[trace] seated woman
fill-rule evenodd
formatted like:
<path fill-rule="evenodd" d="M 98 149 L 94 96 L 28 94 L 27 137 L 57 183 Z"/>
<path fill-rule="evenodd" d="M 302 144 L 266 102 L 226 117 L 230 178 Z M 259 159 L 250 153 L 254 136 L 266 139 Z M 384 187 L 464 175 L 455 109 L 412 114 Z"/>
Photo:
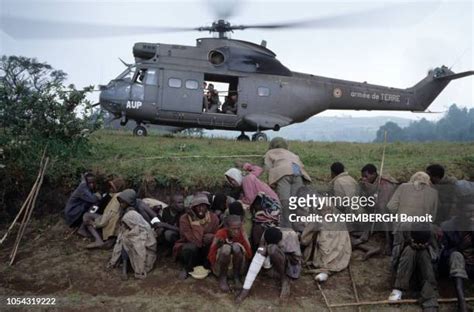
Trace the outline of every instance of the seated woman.
<path fill-rule="evenodd" d="M 123 211 L 127 210 L 121 221 L 121 229 L 117 239 L 108 267 L 115 267 L 121 258 L 123 262 L 122 278 L 127 279 L 128 260 L 130 262 L 136 278 L 141 279 L 145 278 L 152 269 L 156 258 L 157 244 L 154 231 L 149 224 L 145 220 L 134 208 L 136 201 L 136 192 L 130 188 L 118 194 L 118 200 Z"/>
<path fill-rule="evenodd" d="M 347 268 L 349 264 L 352 252 L 350 236 L 348 231 L 344 222 L 325 222 L 324 215 L 341 213 L 334 207 L 326 206 L 317 211 L 322 217 L 323 222 L 311 222 L 306 225 L 300 238 L 301 246 L 305 247 L 304 252 L 304 258 L 306 263 L 314 268 L 311 272 L 316 273 L 315 280 L 319 282 L 323 282 L 327 280 L 330 274 L 341 271 Z"/>

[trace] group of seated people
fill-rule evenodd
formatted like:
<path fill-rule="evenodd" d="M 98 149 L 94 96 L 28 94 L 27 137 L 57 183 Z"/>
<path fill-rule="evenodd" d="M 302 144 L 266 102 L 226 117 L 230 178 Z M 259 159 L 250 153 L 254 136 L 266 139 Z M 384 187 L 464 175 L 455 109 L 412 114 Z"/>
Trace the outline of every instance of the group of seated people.
<path fill-rule="evenodd" d="M 310 187 L 311 179 L 299 157 L 288 149 L 288 143 L 281 138 L 273 138 L 263 160 L 264 168 L 254 164 L 236 162 L 236 166 L 224 172 L 225 181 L 235 190 L 232 194 L 200 192 L 187 196 L 178 193 L 170 197 L 170 205 L 152 198 L 138 199 L 135 190 L 125 188 L 125 181 L 116 177 L 108 182 L 108 193 L 100 195 L 97 191 L 95 176 L 90 173 L 85 174 L 82 182 L 72 194 L 65 208 L 65 219 L 69 226 L 78 227 L 78 234 L 94 239 L 86 248 L 113 248 L 108 268 L 122 266 L 122 277 L 126 280 L 130 265 L 136 278 L 145 278 L 154 267 L 159 245 L 181 265 L 180 278 L 204 278 L 211 272 L 217 277 L 219 288 L 223 291 L 238 290 L 236 301 L 241 302 L 248 296 L 254 281 L 262 269 L 280 280 L 282 299 L 290 295 L 290 281 L 298 279 L 303 269 L 315 274 L 315 281 L 324 283 L 330 276 L 347 268 L 354 248 L 364 252 L 364 260 L 381 252 L 382 248 L 373 246 L 371 233 L 379 231 L 385 233 L 385 253 L 391 256 L 391 271 L 394 277 L 393 290 L 389 297 L 392 302 L 402 299 L 403 292 L 413 289 L 420 292 L 420 303 L 425 311 L 438 311 L 437 277 L 446 275 L 452 278 L 458 298 L 459 311 L 468 311 L 464 297 L 464 280 L 474 277 L 474 183 L 447 177 L 441 165 L 430 165 L 424 171 L 416 172 L 407 183 L 400 183 L 388 174 L 379 175 L 376 166 L 368 164 L 362 168 L 359 182 L 351 177 L 340 162 L 333 163 L 330 168 L 332 179 L 324 191 Z M 374 229 L 350 223 L 333 223 L 324 218 L 327 214 L 368 213 L 396 213 L 411 216 L 432 216 L 431 222 L 388 222 Z M 353 210 L 344 205 L 325 204 L 321 207 L 298 205 L 296 209 L 289 204 L 292 197 L 329 196 L 343 197 L 374 196 L 376 205 Z M 300 216 L 323 215 L 322 222 L 292 222 L 291 214 Z M 261 180 L 264 170 L 268 172 L 268 183 Z"/>
<path fill-rule="evenodd" d="M 203 112 L 215 113 L 232 114 L 237 114 L 237 91 L 230 91 L 224 102 L 222 105 L 219 99 L 219 95 L 213 84 L 210 83 L 209 85 L 204 81 L 203 88 L 204 92 L 203 101 Z"/>

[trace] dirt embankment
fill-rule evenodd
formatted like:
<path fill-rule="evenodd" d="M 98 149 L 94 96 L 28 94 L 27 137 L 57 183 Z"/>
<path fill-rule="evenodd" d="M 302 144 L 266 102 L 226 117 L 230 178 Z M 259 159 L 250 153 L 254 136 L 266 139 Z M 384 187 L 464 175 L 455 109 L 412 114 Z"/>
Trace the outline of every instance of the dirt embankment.
<path fill-rule="evenodd" d="M 70 235 L 70 229 L 66 227 L 58 214 L 45 217 L 40 221 L 34 220 L 29 226 L 18 253 L 16 263 L 11 267 L 7 265 L 8 256 L 14 241 L 13 234 L 0 251 L 0 293 L 4 296 L 31 296 L 54 297 L 57 301 L 57 309 L 63 311 L 76 311 L 93 309 L 99 311 L 117 310 L 122 311 L 153 310 L 159 311 L 178 310 L 232 310 L 271 311 L 275 310 L 292 311 L 325 311 L 325 303 L 311 275 L 305 274 L 298 280 L 291 282 L 292 297 L 287 301 L 278 301 L 279 289 L 278 281 L 262 273 L 257 279 L 250 296 L 240 307 L 236 306 L 233 301 L 235 293 L 225 294 L 219 291 L 217 280 L 211 276 L 204 280 L 195 280 L 190 278 L 185 281 L 176 280 L 180 267 L 170 258 L 164 257 L 160 251 L 155 268 L 145 280 L 136 280 L 132 277 L 127 281 L 121 281 L 118 270 L 106 271 L 105 266 L 112 252 L 105 250 L 88 250 L 84 248 L 88 242 L 74 235 Z M 355 282 L 362 301 L 386 299 L 391 289 L 390 283 L 389 258 L 381 255 L 364 262 L 360 260 L 362 255 L 356 251 L 351 262 Z M 322 287 L 330 303 L 355 302 L 349 274 L 346 270 L 331 277 Z M 403 306 L 381 306 L 365 307 L 361 311 L 420 311 L 417 305 L 405 305 Z M 454 293 L 450 282 L 441 281 L 440 287 L 441 297 L 453 297 Z M 441 311 L 454 311 L 455 304 L 443 304 Z M 343 308 L 334 311 L 356 311 L 356 308 Z M 467 295 L 473 295 L 474 291 L 471 285 Z M 0 310 L 10 307 L 0 306 Z M 408 294 L 411 298 L 417 294 Z M 380 237 L 375 242 L 380 243 Z"/>

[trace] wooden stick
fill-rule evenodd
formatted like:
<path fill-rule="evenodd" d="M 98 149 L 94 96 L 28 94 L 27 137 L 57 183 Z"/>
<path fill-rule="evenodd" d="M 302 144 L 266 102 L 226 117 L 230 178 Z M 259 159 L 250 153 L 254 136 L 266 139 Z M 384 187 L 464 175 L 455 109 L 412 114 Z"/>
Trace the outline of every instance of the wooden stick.
<path fill-rule="evenodd" d="M 387 143 L 387 132 L 385 129 L 384 134 L 384 141 L 382 157 L 379 174 L 379 176 L 376 187 L 375 195 L 378 196 L 379 188 L 380 190 L 380 185 L 382 177 L 384 166 L 385 159 L 385 155 Z M 370 235 L 374 232 L 375 226 L 375 222 L 373 222 L 371 226 Z"/>
<path fill-rule="evenodd" d="M 404 304 L 417 304 L 420 302 L 416 299 L 401 299 L 403 300 L 393 301 L 386 300 L 378 301 L 364 301 L 356 303 L 348 303 L 332 304 L 329 306 L 333 308 L 348 307 L 355 306 L 378 305 L 382 305 L 387 304 L 391 305 Z M 457 302 L 457 298 L 441 298 L 436 301 L 439 303 L 455 303 Z M 469 297 L 464 299 L 467 302 L 474 301 L 474 297 Z"/>
<path fill-rule="evenodd" d="M 330 312 L 332 312 L 331 306 L 332 307 L 329 303 L 329 302 L 326 297 L 319 282 L 316 282 L 317 286 L 318 284 L 318 289 L 319 289 L 322 295 L 325 302 L 326 306 L 329 311 Z"/>
<path fill-rule="evenodd" d="M 37 177 L 28 196 L 20 209 L 12 223 L 0 241 L 0 245 L 2 245 L 18 220 L 21 215 L 25 209 L 29 204 L 33 196 L 36 186 L 40 180 L 42 164 L 43 164 L 45 154 L 43 152 L 43 155 L 40 162 L 40 169 L 38 173 Z"/>
<path fill-rule="evenodd" d="M 357 303 L 359 303 L 360 302 L 358 293 L 353 276 L 351 268 L 351 264 L 349 262 L 348 271 L 349 269 L 349 274 L 351 281 L 354 294 Z M 362 307 L 358 306 L 358 311 L 361 312 L 361 308 Z"/>
<path fill-rule="evenodd" d="M 41 177 L 43 173 L 44 167 L 43 158 L 42 160 L 39 171 L 40 173 L 40 179 L 38 183 L 34 185 L 33 192 L 32 200 L 29 202 L 27 206 L 21 222 L 19 231 L 17 232 L 17 236 L 12 250 L 10 256 L 10 265 L 12 265 L 15 257 L 22 237 L 25 229 L 25 222 L 26 224 L 28 217 L 30 209 L 31 211 L 32 203 L 34 207 L 34 201 L 37 194 L 39 184 L 41 181 Z"/>
<path fill-rule="evenodd" d="M 41 171 L 41 175 L 40 180 L 38 184 L 35 189 L 34 197 L 29 206 L 25 212 L 24 218 L 20 227 L 20 230 L 17 236 L 17 240 L 13 250 L 10 256 L 10 265 L 13 265 L 19 245 L 26 229 L 28 223 L 32 215 L 33 210 L 35 206 L 37 197 L 42 184 L 45 172 L 49 162 L 49 157 L 47 157 L 40 171 Z M 26 220 L 25 218 L 26 215 Z"/>

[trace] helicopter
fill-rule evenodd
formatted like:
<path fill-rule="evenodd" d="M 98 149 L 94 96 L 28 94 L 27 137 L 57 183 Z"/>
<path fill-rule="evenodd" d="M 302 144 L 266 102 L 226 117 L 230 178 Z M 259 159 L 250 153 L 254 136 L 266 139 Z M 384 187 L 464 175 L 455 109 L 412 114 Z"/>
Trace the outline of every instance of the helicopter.
<path fill-rule="evenodd" d="M 133 45 L 134 64 L 128 64 L 122 61 L 126 68 L 122 73 L 105 85 L 100 86 L 99 105 L 111 114 L 124 126 L 130 121 L 135 121 L 134 135 L 146 136 L 148 131 L 145 125 L 152 124 L 181 128 L 200 128 L 241 131 L 237 139 L 249 141 L 250 137 L 244 132 L 255 132 L 250 138 L 254 141 L 267 141 L 267 135 L 262 131 L 269 130 L 277 131 L 286 126 L 301 122 L 328 109 L 349 110 L 378 110 L 424 112 L 451 80 L 474 75 L 474 71 L 455 73 L 448 67 L 441 66 L 429 71 L 427 76 L 411 87 L 404 89 L 326 77 L 292 71 L 280 62 L 264 41 L 259 44 L 230 38 L 229 34 L 236 30 L 311 27 L 331 20 L 326 17 L 309 21 L 253 25 L 234 25 L 222 17 L 206 27 L 188 28 L 167 27 L 155 28 L 160 31 L 206 31 L 216 36 L 205 38 L 197 38 L 195 46 L 173 44 L 138 42 Z M 218 96 L 212 96 L 211 85 L 225 86 Z M 351 19 L 351 14 L 335 17 L 334 22 Z"/>

